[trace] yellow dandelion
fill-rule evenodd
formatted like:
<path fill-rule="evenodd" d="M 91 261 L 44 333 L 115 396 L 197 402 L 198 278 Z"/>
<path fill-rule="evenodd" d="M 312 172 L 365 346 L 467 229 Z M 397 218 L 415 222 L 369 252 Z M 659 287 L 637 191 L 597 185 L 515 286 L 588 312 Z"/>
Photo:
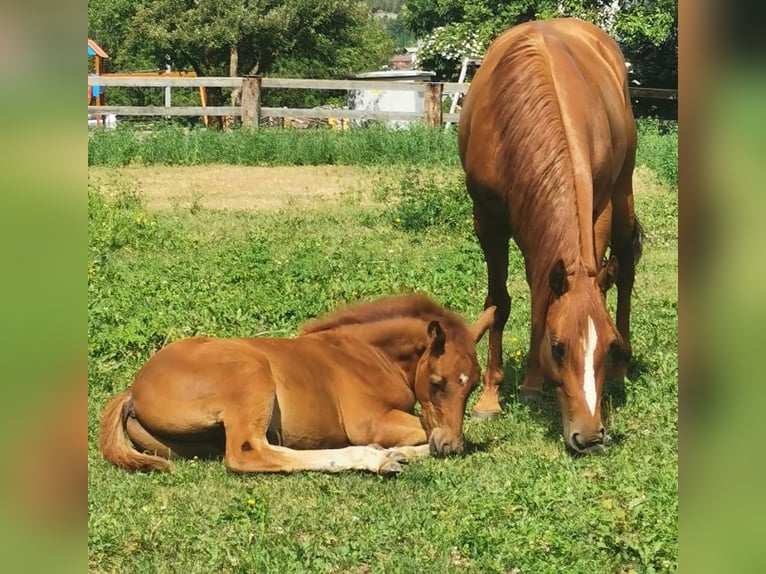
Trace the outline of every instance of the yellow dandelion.
<path fill-rule="evenodd" d="M 401 221 L 402 220 L 398 217 L 394 219 L 396 220 L 395 221 L 396 223 L 400 223 Z"/>
<path fill-rule="evenodd" d="M 351 294 L 353 296 L 351 297 L 356 297 L 358 294 L 359 293 L 355 290 L 353 290 Z"/>
<path fill-rule="evenodd" d="M 255 505 L 255 500 L 252 498 L 251 498 L 247 500 L 247 504 L 251 506 Z"/>
<path fill-rule="evenodd" d="M 89 267 L 88 270 L 88 274 L 90 275 L 94 275 L 95 273 L 95 269 L 93 267 Z"/>
<path fill-rule="evenodd" d="M 517 349 L 515 353 L 516 356 L 519 357 L 522 355 L 522 351 L 519 349 Z"/>
<path fill-rule="evenodd" d="M 511 342 L 514 343 L 518 342 L 518 338 L 514 336 L 511 337 Z"/>

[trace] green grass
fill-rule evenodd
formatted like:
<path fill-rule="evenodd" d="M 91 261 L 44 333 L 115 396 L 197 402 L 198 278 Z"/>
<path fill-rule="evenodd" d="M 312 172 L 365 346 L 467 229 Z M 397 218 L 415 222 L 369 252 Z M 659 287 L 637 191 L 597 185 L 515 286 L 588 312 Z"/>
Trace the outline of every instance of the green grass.
<path fill-rule="evenodd" d="M 323 129 L 300 130 L 294 129 L 266 128 L 254 131 L 240 130 L 218 131 L 201 128 L 188 130 L 172 125 L 162 126 L 149 133 L 137 133 L 126 125 L 111 131 L 97 129 L 88 135 L 88 166 L 122 166 L 132 164 L 157 165 L 194 165 L 217 164 L 250 165 L 389 165 L 393 164 L 444 165 L 459 165 L 455 130 L 432 130 L 417 124 L 406 130 L 390 129 L 377 123 L 365 128 L 340 132 Z"/>
<path fill-rule="evenodd" d="M 88 165 L 113 167 L 133 164 L 154 165 L 194 165 L 217 164 L 250 165 L 389 165 L 393 164 L 459 166 L 457 147 L 457 130 L 432 130 L 416 123 L 407 130 L 390 129 L 376 123 L 366 128 L 337 132 L 326 129 L 303 130 L 268 128 L 255 131 L 240 130 L 216 131 L 202 128 L 187 130 L 172 124 L 160 125 L 154 131 L 141 134 L 124 125 L 114 131 L 96 130 L 88 135 Z M 659 121 L 650 117 L 637 120 L 639 140 L 638 163 L 645 164 L 656 172 L 659 178 L 668 185 L 677 186 L 677 163 L 678 131 L 676 123 Z"/>
<path fill-rule="evenodd" d="M 553 396 L 539 406 L 527 407 L 515 401 L 514 388 L 521 381 L 529 329 L 529 299 L 518 249 L 511 251 L 509 287 L 514 303 L 504 340 L 507 371 L 503 417 L 487 422 L 465 421 L 470 453 L 463 457 L 416 461 L 393 480 L 361 473 L 240 476 L 227 473 L 221 462 L 179 461 L 172 475 L 131 475 L 104 462 L 95 448 L 99 413 L 110 395 L 127 387 L 141 364 L 165 343 L 188 335 L 249 336 L 257 334 L 294 335 L 301 322 L 348 302 L 412 290 L 421 290 L 472 320 L 480 314 L 485 294 L 485 266 L 469 221 L 470 207 L 459 177 L 438 182 L 404 171 L 400 185 L 375 190 L 373 203 L 355 197 L 315 210 L 268 213 L 215 212 L 199 208 L 150 213 L 129 188 L 115 199 L 89 189 L 89 568 L 98 572 L 389 572 L 561 573 L 669 572 L 677 569 L 678 482 L 677 477 L 677 192 L 660 184 L 636 192 L 637 210 L 646 229 L 645 256 L 638 269 L 633 308 L 634 361 L 623 404 L 615 403 L 608 414 L 613 443 L 604 456 L 574 457 L 565 452 Z M 480 359 L 484 365 L 487 342 L 481 342 Z"/>

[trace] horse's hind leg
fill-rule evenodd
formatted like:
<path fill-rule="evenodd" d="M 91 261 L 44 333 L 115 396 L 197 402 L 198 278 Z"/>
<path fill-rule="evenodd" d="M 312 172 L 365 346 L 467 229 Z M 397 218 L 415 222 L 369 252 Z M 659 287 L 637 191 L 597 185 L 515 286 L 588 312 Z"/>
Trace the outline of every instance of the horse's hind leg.
<path fill-rule="evenodd" d="M 618 262 L 618 270 L 616 282 L 617 293 L 616 325 L 625 345 L 624 352 L 615 358 L 608 374 L 611 379 L 622 380 L 627 373 L 628 364 L 632 354 L 630 335 L 631 296 L 635 277 L 635 267 L 641 255 L 642 233 L 641 225 L 635 215 L 632 188 L 632 169 L 624 170 L 613 200 L 613 210 L 611 243 L 612 251 Z"/>
<path fill-rule="evenodd" d="M 481 395 L 473 410 L 473 418 L 491 418 L 500 414 L 500 387 L 504 379 L 502 352 L 502 334 L 511 311 L 511 300 L 507 290 L 508 257 L 510 234 L 504 233 L 496 220 L 480 205 L 474 202 L 474 229 L 481 246 L 487 266 L 488 282 L 488 293 L 484 307 L 496 306 L 494 321 L 489 329 L 488 358 Z"/>

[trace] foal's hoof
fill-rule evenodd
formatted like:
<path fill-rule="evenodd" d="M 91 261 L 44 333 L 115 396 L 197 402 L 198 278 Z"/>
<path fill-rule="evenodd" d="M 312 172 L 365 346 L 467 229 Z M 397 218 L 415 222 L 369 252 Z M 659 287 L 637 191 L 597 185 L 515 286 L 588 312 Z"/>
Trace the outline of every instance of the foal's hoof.
<path fill-rule="evenodd" d="M 518 399 L 522 404 L 531 405 L 538 404 L 541 400 L 543 396 L 543 392 L 538 389 L 520 387 L 518 391 Z"/>
<path fill-rule="evenodd" d="M 409 460 L 406 454 L 399 450 L 389 449 L 387 451 L 387 455 L 390 461 L 401 463 L 405 463 Z"/>
<path fill-rule="evenodd" d="M 382 464 L 378 471 L 379 474 L 385 475 L 396 474 L 400 473 L 403 469 L 402 465 L 398 462 L 393 460 L 389 460 Z"/>
<path fill-rule="evenodd" d="M 500 410 L 479 410 L 473 409 L 471 418 L 474 420 L 489 420 L 499 418 L 503 412 Z"/>

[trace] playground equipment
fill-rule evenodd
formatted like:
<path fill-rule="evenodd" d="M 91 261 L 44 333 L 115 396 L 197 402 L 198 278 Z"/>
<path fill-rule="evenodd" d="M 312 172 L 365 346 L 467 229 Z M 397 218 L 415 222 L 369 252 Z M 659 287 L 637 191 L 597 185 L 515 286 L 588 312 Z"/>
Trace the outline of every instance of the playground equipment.
<path fill-rule="evenodd" d="M 172 71 L 168 70 L 163 72 L 150 71 L 113 73 L 103 73 L 103 60 L 109 58 L 108 54 L 92 39 L 88 39 L 88 56 L 94 58 L 94 75 L 102 77 L 198 77 L 195 71 Z M 105 106 L 105 90 L 103 86 L 88 86 L 88 105 Z M 207 107 L 207 95 L 205 86 L 199 86 L 201 107 Z M 165 107 L 171 107 L 171 86 L 165 86 Z M 103 125 L 103 116 L 95 115 L 96 125 Z M 204 124 L 208 126 L 208 116 L 202 116 Z"/>

